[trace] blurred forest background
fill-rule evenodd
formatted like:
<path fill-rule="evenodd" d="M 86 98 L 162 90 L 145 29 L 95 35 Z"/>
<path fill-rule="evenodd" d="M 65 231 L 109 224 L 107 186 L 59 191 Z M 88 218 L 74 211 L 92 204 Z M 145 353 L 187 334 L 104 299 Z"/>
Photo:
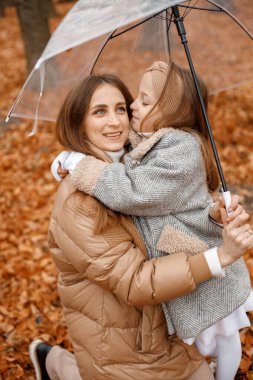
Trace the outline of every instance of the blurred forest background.
<path fill-rule="evenodd" d="M 0 380 L 22 379 L 35 380 L 35 375 L 28 354 L 28 346 L 33 338 L 40 338 L 51 344 L 60 344 L 72 351 L 72 347 L 67 332 L 58 295 L 56 283 L 57 274 L 47 246 L 47 229 L 55 193 L 58 185 L 51 176 L 50 169 L 51 162 L 61 149 L 55 138 L 53 123 L 39 123 L 39 130 L 35 136 L 27 137 L 32 127 L 32 121 L 13 119 L 6 125 L 5 119 L 28 74 L 42 51 L 50 35 L 74 2 L 55 0 L 1 0 L 0 5 L 0 168 L 1 172 L 0 189 L 0 366 Z M 210 99 L 209 114 L 226 178 L 231 190 L 240 195 L 240 201 L 251 215 L 251 225 L 253 223 L 253 83 L 214 95 Z M 236 379 L 253 379 L 253 326 L 240 331 L 243 348 L 243 357 Z M 245 259 L 253 280 L 253 249 L 245 252 Z M 253 314 L 249 313 L 249 317 L 253 320 Z"/>

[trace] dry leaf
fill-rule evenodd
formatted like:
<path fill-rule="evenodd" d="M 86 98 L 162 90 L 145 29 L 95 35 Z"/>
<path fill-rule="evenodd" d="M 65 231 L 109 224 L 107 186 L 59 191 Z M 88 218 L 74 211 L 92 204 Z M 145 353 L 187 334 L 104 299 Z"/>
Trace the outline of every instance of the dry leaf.
<path fill-rule="evenodd" d="M 26 79 L 26 72 L 23 46 L 19 25 L 14 7 L 6 7 L 6 17 L 0 18 L 0 78 L 1 82 L 0 111 L 0 169 L 1 173 L 0 190 L 0 243 L 1 265 L 0 271 L 1 281 L 0 328 L 0 380 L 35 380 L 35 374 L 28 355 L 28 344 L 35 338 L 39 338 L 50 344 L 61 344 L 72 352 L 72 347 L 66 327 L 56 285 L 57 273 L 47 245 L 47 235 L 48 223 L 58 183 L 53 180 L 50 171 L 51 162 L 61 149 L 55 138 L 53 124 L 41 122 L 39 132 L 31 138 L 26 137 L 31 130 L 32 122 L 15 120 L 9 126 L 9 131 L 3 131 L 4 118 Z M 210 100 L 209 111 L 210 119 L 226 179 L 234 193 L 239 193 L 240 200 L 251 214 L 251 224 L 253 224 L 253 150 L 252 146 L 253 136 L 253 84 L 248 84 L 243 87 L 224 92 L 214 96 Z M 236 379 L 253 380 L 252 368 L 253 352 L 253 326 L 241 330 L 243 357 Z M 73 4 L 67 3 L 55 2 L 60 16 L 50 20 L 52 31 Z M 245 260 L 251 275 L 253 285 L 253 248 L 245 253 Z M 249 317 L 253 320 L 253 313 L 249 313 Z"/>

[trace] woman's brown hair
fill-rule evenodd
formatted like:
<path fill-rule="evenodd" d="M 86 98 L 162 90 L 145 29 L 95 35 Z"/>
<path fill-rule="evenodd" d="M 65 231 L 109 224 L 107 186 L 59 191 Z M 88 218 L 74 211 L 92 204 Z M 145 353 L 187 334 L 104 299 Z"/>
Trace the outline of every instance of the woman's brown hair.
<path fill-rule="evenodd" d="M 131 111 L 130 106 L 133 101 L 132 96 L 125 84 L 117 77 L 111 74 L 98 75 L 92 74 L 87 77 L 79 84 L 72 89 L 67 96 L 59 112 L 56 124 L 56 135 L 59 142 L 68 150 L 80 152 L 102 159 L 95 150 L 92 149 L 92 145 L 85 139 L 84 132 L 84 124 L 89 108 L 92 97 L 96 89 L 103 84 L 108 84 L 118 89 L 122 94 L 126 102 L 126 107 L 129 119 L 131 118 Z M 94 203 L 96 210 L 96 220 L 94 232 L 95 234 L 99 234 L 113 219 L 117 219 L 116 214 L 115 214 L 97 201 Z M 73 194 L 77 195 L 77 191 Z"/>
<path fill-rule="evenodd" d="M 88 154 L 97 155 L 91 151 L 90 144 L 88 144 L 84 137 L 84 121 L 88 112 L 92 96 L 98 87 L 104 84 L 108 84 L 118 89 L 122 94 L 126 102 L 126 107 L 129 119 L 131 118 L 131 111 L 130 106 L 133 101 L 132 96 L 125 84 L 117 77 L 111 74 L 98 75 L 92 74 L 87 77 L 79 84 L 70 91 L 65 100 L 59 112 L 56 124 L 56 135 L 59 142 L 67 149 Z"/>
<path fill-rule="evenodd" d="M 189 70 L 181 68 L 174 63 L 168 64 L 164 62 L 155 62 L 147 71 L 151 71 L 155 91 L 158 97 L 156 104 L 143 121 L 143 124 L 148 118 L 157 106 L 161 116 L 155 122 L 155 130 L 171 127 L 180 129 L 194 134 L 201 144 L 201 149 L 206 171 L 206 180 L 209 190 L 213 192 L 218 188 L 220 182 L 218 172 L 212 153 L 208 134 L 197 93 L 191 72 Z M 201 78 L 198 78 L 206 109 L 207 107 L 208 92 L 205 84 Z"/>

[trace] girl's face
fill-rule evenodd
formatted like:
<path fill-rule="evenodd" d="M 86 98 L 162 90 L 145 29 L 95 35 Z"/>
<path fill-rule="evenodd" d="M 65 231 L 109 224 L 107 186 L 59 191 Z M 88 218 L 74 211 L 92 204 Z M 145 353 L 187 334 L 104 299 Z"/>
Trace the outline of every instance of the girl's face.
<path fill-rule="evenodd" d="M 154 106 L 157 101 L 153 85 L 152 76 L 151 72 L 146 72 L 143 76 L 140 83 L 139 88 L 138 96 L 135 101 L 131 105 L 132 113 L 131 126 L 136 132 L 140 131 L 141 124 L 144 119 Z M 158 118 L 160 113 L 156 106 L 146 121 L 142 124 L 142 132 L 154 132 L 154 123 Z"/>
<path fill-rule="evenodd" d="M 123 148 L 128 136 L 129 124 L 129 120 L 127 112 L 125 99 L 119 89 L 109 84 L 106 83 L 99 86 L 95 91 L 92 96 L 88 112 L 84 122 L 84 129 L 87 140 L 97 147 L 104 151 L 117 151 Z"/>

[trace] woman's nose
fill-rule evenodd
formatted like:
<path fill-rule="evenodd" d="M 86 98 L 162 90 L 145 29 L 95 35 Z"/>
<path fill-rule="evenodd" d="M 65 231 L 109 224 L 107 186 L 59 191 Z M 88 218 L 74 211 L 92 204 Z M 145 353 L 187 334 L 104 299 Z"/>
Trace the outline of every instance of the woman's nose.
<path fill-rule="evenodd" d="M 108 125 L 116 126 L 120 125 L 120 121 L 117 114 L 114 112 L 112 112 L 109 116 Z"/>

